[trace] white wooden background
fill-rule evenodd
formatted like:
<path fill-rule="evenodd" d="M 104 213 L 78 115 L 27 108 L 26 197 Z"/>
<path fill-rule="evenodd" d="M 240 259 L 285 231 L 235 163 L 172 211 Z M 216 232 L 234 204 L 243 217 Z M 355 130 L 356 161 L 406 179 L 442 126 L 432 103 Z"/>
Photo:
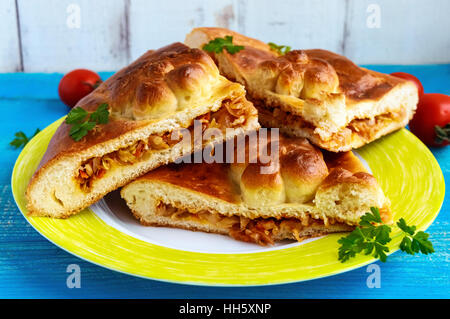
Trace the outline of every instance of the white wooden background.
<path fill-rule="evenodd" d="M 224 26 L 262 40 L 290 45 L 294 48 L 325 48 L 345 55 L 361 64 L 421 64 L 450 62 L 450 0 L 247 0 L 94 0 L 0 0 L 0 72 L 62 72 L 81 67 L 100 71 L 115 70 L 125 65 L 149 49 L 156 48 L 175 41 L 183 41 L 186 33 L 196 26 Z"/>

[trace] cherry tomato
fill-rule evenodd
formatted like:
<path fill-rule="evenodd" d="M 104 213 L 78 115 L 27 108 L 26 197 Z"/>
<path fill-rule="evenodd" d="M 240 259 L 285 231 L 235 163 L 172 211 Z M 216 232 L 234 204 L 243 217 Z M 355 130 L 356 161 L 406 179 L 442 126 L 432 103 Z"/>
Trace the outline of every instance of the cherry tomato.
<path fill-rule="evenodd" d="M 416 113 L 409 124 L 410 130 L 420 139 L 426 144 L 430 146 L 436 146 L 441 147 L 449 144 L 448 139 L 448 127 L 450 124 L 450 96 L 436 93 L 428 93 L 430 94 L 425 94 L 420 98 Z M 442 129 L 440 134 L 444 136 L 444 141 L 441 143 L 437 143 L 436 140 L 437 136 L 435 126 L 438 126 Z M 445 140 L 445 136 L 447 136 L 447 140 Z"/>
<path fill-rule="evenodd" d="M 403 79 L 412 81 L 417 86 L 419 94 L 419 98 L 424 94 L 424 90 L 422 85 L 418 78 L 411 74 L 403 72 L 395 72 L 390 74 L 393 76 L 398 77 Z"/>
<path fill-rule="evenodd" d="M 72 108 L 76 105 L 78 101 L 91 92 L 101 83 L 101 79 L 99 75 L 92 71 L 85 69 L 76 69 L 64 75 L 59 84 L 58 91 L 61 100 L 68 106 Z"/>

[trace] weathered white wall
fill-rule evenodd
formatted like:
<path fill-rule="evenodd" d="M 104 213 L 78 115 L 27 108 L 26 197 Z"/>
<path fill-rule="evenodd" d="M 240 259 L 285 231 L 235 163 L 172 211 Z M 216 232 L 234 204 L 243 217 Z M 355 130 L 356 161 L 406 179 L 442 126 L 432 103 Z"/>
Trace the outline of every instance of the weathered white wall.
<path fill-rule="evenodd" d="M 385 0 L 381 1 L 365 0 L 354 0 L 349 3 L 349 13 L 347 19 L 348 30 L 345 41 L 345 53 L 360 63 L 369 63 L 378 64 L 387 63 L 410 64 L 433 63 L 450 63 L 450 0 L 429 0 L 425 1 L 415 0 Z M 367 15 L 366 11 L 369 5 L 376 2 L 380 3 L 381 15 L 381 23 L 380 28 L 369 28 L 365 27 Z"/>
<path fill-rule="evenodd" d="M 255 37 L 267 42 L 274 42 L 278 44 L 289 45 L 295 48 L 323 48 L 337 52 L 341 52 L 345 22 L 346 8 L 347 1 L 343 0 L 322 0 L 304 1 L 286 0 L 282 1 L 264 0 L 257 1 L 245 1 L 240 8 L 242 16 L 242 25 L 238 25 L 248 36 Z M 276 7 L 273 3 L 277 3 Z"/>
<path fill-rule="evenodd" d="M 225 0 L 219 1 L 203 0 L 0 0 L 0 72 L 62 72 L 81 67 L 97 70 L 117 70 L 149 49 L 157 48 L 175 41 L 183 41 L 186 33 L 196 26 L 224 26 L 262 40 L 288 45 L 294 48 L 325 48 L 345 55 L 361 64 L 379 63 L 394 64 L 450 63 L 450 0 L 281 0 Z"/>
<path fill-rule="evenodd" d="M 82 67 L 99 70 L 113 70 L 127 63 L 127 45 L 123 40 L 126 29 L 125 8 L 124 1 L 114 0 L 82 0 L 78 1 L 70 0 L 63 1 L 59 0 L 19 0 L 18 5 L 24 68 L 26 72 L 55 71 L 65 71 L 70 69 Z M 71 4 L 79 4 L 80 16 L 80 28 L 72 28 L 67 25 L 68 14 L 67 10 Z"/>
<path fill-rule="evenodd" d="M 19 46 L 16 13 L 14 0 L 2 0 L 0 3 L 0 72 L 14 72 L 22 70 L 20 49 Z"/>
<path fill-rule="evenodd" d="M 148 49 L 161 47 L 173 42 L 178 41 L 183 42 L 187 33 L 193 28 L 199 26 L 218 26 L 227 27 L 237 30 L 238 28 L 237 21 L 235 17 L 237 13 L 238 1 L 228 0 L 215 1 L 207 0 L 173 0 L 163 1 L 131 0 L 129 11 L 129 38 L 131 58 L 135 59 Z"/>

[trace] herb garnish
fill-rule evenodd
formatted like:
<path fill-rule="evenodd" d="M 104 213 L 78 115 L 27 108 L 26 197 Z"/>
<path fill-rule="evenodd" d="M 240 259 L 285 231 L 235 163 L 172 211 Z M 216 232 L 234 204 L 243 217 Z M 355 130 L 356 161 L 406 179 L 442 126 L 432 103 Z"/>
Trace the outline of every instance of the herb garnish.
<path fill-rule="evenodd" d="M 391 226 L 383 224 L 378 208 L 370 207 L 371 212 L 362 216 L 360 220 L 359 226 L 354 229 L 348 236 L 340 238 L 337 243 L 341 244 L 338 252 L 340 261 L 344 262 L 356 256 L 356 254 L 363 253 L 366 255 L 372 254 L 375 258 L 378 258 L 385 263 L 389 249 L 387 245 L 391 240 L 390 236 Z M 423 231 L 415 232 L 417 226 L 408 226 L 402 217 L 397 223 L 397 226 L 403 231 L 405 235 L 400 245 L 400 249 L 405 252 L 412 255 L 419 252 L 426 254 L 434 252 L 432 244 L 428 239 L 429 235 Z"/>
<path fill-rule="evenodd" d="M 15 148 L 17 149 L 18 148 L 25 146 L 29 141 L 30 140 L 40 132 L 40 130 L 38 127 L 35 132 L 31 137 L 27 137 L 24 132 L 20 131 L 15 133 L 15 137 L 9 144 Z"/>
<path fill-rule="evenodd" d="M 291 50 L 291 47 L 289 46 L 282 45 L 278 45 L 272 42 L 269 42 L 268 45 L 269 45 L 271 50 L 276 52 L 280 54 L 280 55 L 284 55 L 285 54 Z"/>
<path fill-rule="evenodd" d="M 371 254 L 375 250 L 373 256 L 385 262 L 387 257 L 386 252 L 389 252 L 389 248 L 385 245 L 392 240 L 389 235 L 391 230 L 389 226 L 385 225 L 375 226 L 371 223 L 382 223 L 382 222 L 378 208 L 371 207 L 371 213 L 366 213 L 360 220 L 360 226 L 356 227 L 349 235 L 338 240 L 341 245 L 339 249 L 339 261 L 344 262 L 355 256 L 363 251 L 367 255 Z"/>
<path fill-rule="evenodd" d="M 81 107 L 77 107 L 71 110 L 68 114 L 64 122 L 72 126 L 70 130 L 69 134 L 75 141 L 79 141 L 91 130 L 98 124 L 105 124 L 109 122 L 109 117 L 108 104 L 102 102 L 94 112 L 90 113 L 82 108 Z"/>
<path fill-rule="evenodd" d="M 237 45 L 233 45 L 232 40 L 233 42 L 233 37 L 231 36 L 226 36 L 223 38 L 216 38 L 210 41 L 206 44 L 203 46 L 203 50 L 208 51 L 206 52 L 222 53 L 224 48 L 225 48 L 228 53 L 233 54 L 238 52 L 243 49 L 244 49 L 244 46 Z"/>
<path fill-rule="evenodd" d="M 416 232 L 416 226 L 408 226 L 403 218 L 402 218 L 397 222 L 397 226 L 405 233 L 405 235 L 400 245 L 400 249 L 405 252 L 409 254 L 413 255 L 420 252 L 426 254 L 433 253 L 434 251 L 432 244 L 428 239 L 429 236 L 430 235 L 422 231 Z"/>

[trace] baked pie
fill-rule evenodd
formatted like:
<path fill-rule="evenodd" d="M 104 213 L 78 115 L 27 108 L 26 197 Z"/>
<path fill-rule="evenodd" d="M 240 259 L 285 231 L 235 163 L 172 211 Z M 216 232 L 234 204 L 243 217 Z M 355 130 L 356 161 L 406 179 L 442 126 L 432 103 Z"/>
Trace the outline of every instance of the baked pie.
<path fill-rule="evenodd" d="M 385 74 L 361 68 L 345 57 L 325 50 L 293 50 L 283 55 L 271 49 L 270 45 L 223 28 L 197 28 L 187 35 L 185 43 L 191 47 L 200 48 L 213 39 L 232 36 L 233 44 L 243 46 L 244 49 L 232 54 L 224 50 L 220 53 L 209 53 L 217 64 L 221 73 L 229 79 L 243 84 L 246 88 L 249 98 L 258 109 L 260 122 L 263 126 L 280 128 L 282 132 L 294 136 L 307 138 L 315 145 L 333 152 L 347 151 L 357 148 L 406 125 L 414 114 L 418 100 L 418 92 L 416 86 L 411 82 Z"/>
<path fill-rule="evenodd" d="M 370 211 L 370 207 L 379 207 L 383 220 L 387 223 L 391 222 L 390 204 L 374 177 L 367 171 L 359 159 L 351 152 L 336 153 L 321 151 L 312 145 L 304 138 L 293 138 L 282 136 L 275 140 L 269 136 L 265 144 L 277 143 L 278 156 L 261 157 L 264 152 L 250 150 L 261 147 L 265 143 L 246 143 L 245 156 L 243 161 L 230 163 L 190 163 L 172 164 L 155 169 L 122 188 L 121 195 L 134 215 L 143 225 L 154 226 L 164 226 L 229 235 L 235 239 L 265 245 L 284 239 L 300 240 L 329 233 L 350 231 L 357 225 L 361 216 Z M 261 170 L 271 166 L 271 170 Z"/>
<path fill-rule="evenodd" d="M 98 200 L 109 192 L 128 183 L 137 177 L 159 166 L 172 162 L 178 158 L 211 144 L 220 143 L 231 137 L 258 129 L 257 113 L 252 103 L 246 100 L 244 86 L 231 82 L 220 74 L 212 59 L 202 50 L 191 48 L 181 43 L 175 43 L 154 51 L 149 51 L 134 62 L 109 78 L 90 94 L 78 102 L 77 106 L 89 112 L 96 110 L 101 105 L 107 103 L 110 121 L 106 124 L 98 125 L 79 141 L 73 140 L 70 136 L 70 125 L 62 123 L 52 138 L 45 154 L 27 188 L 28 208 L 30 215 L 64 218 L 81 210 Z M 201 143 L 180 143 L 180 130 L 191 130 L 195 120 L 200 121 L 203 129 L 213 127 L 227 133 L 211 137 Z"/>

